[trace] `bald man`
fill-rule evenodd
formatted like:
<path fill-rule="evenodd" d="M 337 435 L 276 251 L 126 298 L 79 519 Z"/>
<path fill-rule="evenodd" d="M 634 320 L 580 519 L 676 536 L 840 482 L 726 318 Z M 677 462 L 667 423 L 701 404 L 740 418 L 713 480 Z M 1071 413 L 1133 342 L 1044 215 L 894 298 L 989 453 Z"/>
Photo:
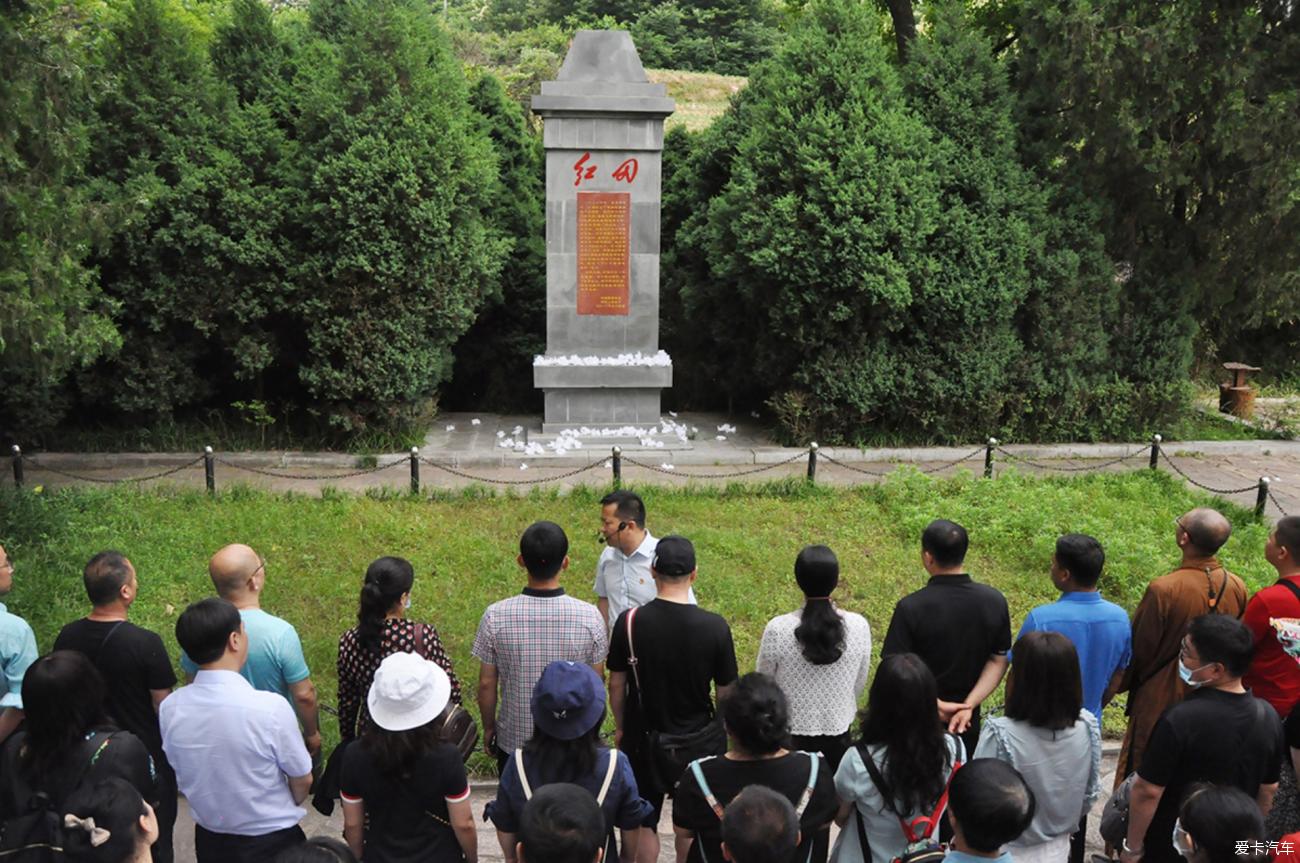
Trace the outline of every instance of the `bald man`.
<path fill-rule="evenodd" d="M 1192 620 L 1206 614 L 1224 614 L 1240 619 L 1246 607 L 1247 591 L 1241 579 L 1224 568 L 1215 555 L 1231 536 L 1231 524 L 1220 512 L 1207 508 L 1197 508 L 1175 519 L 1175 538 L 1182 555 L 1179 568 L 1150 582 L 1132 620 L 1132 659 L 1117 691 L 1128 691 L 1127 710 L 1129 720 L 1116 773 L 1116 786 L 1139 767 L 1154 725 L 1166 709 L 1182 701 L 1190 690 L 1179 675 L 1179 648 Z"/>
<path fill-rule="evenodd" d="M 249 643 L 249 654 L 241 673 L 256 689 L 276 693 L 286 698 L 293 707 L 301 724 L 306 745 L 313 758 L 319 754 L 321 745 L 317 698 L 298 634 L 290 623 L 261 610 L 260 597 L 266 581 L 266 562 L 248 545 L 230 544 L 213 554 L 209 564 L 209 573 L 218 596 L 232 603 L 240 611 Z M 181 660 L 188 679 L 192 680 L 198 668 L 183 651 Z"/>

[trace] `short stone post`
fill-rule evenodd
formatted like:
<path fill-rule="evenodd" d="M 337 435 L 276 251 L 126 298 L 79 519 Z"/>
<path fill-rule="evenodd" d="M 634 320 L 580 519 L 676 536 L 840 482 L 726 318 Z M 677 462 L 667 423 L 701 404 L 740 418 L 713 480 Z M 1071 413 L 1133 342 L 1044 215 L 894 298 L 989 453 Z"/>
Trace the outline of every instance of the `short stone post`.
<path fill-rule="evenodd" d="M 1160 445 L 1163 437 L 1157 433 L 1152 435 L 1151 454 L 1150 456 L 1149 469 L 1154 470 L 1158 469 L 1158 461 L 1160 453 Z"/>
<path fill-rule="evenodd" d="M 204 463 L 205 481 L 206 489 L 209 495 L 215 495 L 215 460 L 212 446 L 205 446 L 204 453 Z"/>
<path fill-rule="evenodd" d="M 1258 483 L 1257 496 L 1255 506 L 1255 516 L 1258 518 L 1263 518 L 1269 494 L 1269 489 L 1271 481 L 1268 477 L 1260 477 Z"/>
<path fill-rule="evenodd" d="M 419 458 L 419 448 L 415 446 L 411 446 L 409 459 L 410 463 L 410 490 L 412 495 L 418 495 L 420 491 Z"/>
<path fill-rule="evenodd" d="M 621 448 L 615 445 L 612 449 L 612 461 L 611 459 L 612 468 L 613 482 L 615 489 L 620 488 L 622 480 L 621 463 Z"/>
<path fill-rule="evenodd" d="M 807 481 L 814 484 L 816 477 L 818 444 L 815 441 L 810 443 L 808 452 Z"/>
<path fill-rule="evenodd" d="M 999 441 L 993 437 L 987 439 L 986 446 L 984 472 L 985 479 L 992 479 L 994 466 L 993 456 L 995 448 L 999 445 Z"/>
<path fill-rule="evenodd" d="M 24 482 L 24 469 L 22 452 L 19 445 L 12 445 L 12 465 L 15 488 L 21 488 Z"/>

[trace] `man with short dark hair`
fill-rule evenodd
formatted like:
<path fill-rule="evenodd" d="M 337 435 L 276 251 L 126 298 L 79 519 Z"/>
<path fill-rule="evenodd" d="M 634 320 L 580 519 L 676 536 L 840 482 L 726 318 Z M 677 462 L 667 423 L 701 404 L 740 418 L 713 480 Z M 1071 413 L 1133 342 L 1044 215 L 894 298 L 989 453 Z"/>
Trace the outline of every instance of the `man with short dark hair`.
<path fill-rule="evenodd" d="M 1250 666 L 1254 648 L 1250 630 L 1240 621 L 1230 616 L 1209 614 L 1192 620 L 1177 658 L 1179 679 L 1191 692 L 1157 721 L 1131 789 L 1128 830 L 1119 855 L 1122 863 L 1179 863 L 1181 857 L 1170 839 L 1184 794 L 1195 784 L 1205 782 L 1236 787 L 1258 801 L 1262 813 L 1267 817 L 1279 777 L 1279 769 L 1287 750 L 1280 719 L 1267 703 L 1254 697 L 1243 687 L 1241 677 Z"/>
<path fill-rule="evenodd" d="M 798 817 L 793 806 L 786 797 L 767 787 L 759 785 L 750 785 L 741 790 L 725 808 L 721 822 L 722 852 L 724 859 L 736 863 L 788 863 L 801 841 Z"/>
<path fill-rule="evenodd" d="M 558 524 L 540 520 L 525 530 L 520 540 L 517 564 L 527 572 L 528 582 L 521 594 L 491 604 L 482 615 L 471 652 L 481 662 L 477 695 L 481 718 L 484 751 L 497 759 L 499 767 L 533 735 L 530 701 L 532 690 L 547 665 L 558 660 L 587 663 L 601 675 L 608 646 L 606 628 L 595 606 L 567 595 L 559 583 L 559 574 L 569 566 L 567 537 Z"/>
<path fill-rule="evenodd" d="M 646 528 L 646 508 L 640 496 L 630 490 L 616 490 L 602 497 L 600 540 L 607 545 L 597 560 L 594 590 L 598 598 L 597 606 L 608 627 L 612 629 L 614 622 L 626 610 L 646 604 L 655 598 L 657 590 L 649 567 L 658 541 Z M 690 602 L 695 603 L 693 590 L 690 594 Z"/>
<path fill-rule="evenodd" d="M 1000 863 L 1011 863 L 1012 857 L 1003 847 L 1018 838 L 1031 824 L 1036 807 L 1036 802 L 1032 791 L 1016 769 L 1000 759 L 980 758 L 971 761 L 953 773 L 949 786 L 947 816 L 953 835 L 950 849 L 945 858 L 946 863 L 982 863 L 986 860 L 996 860 Z"/>
<path fill-rule="evenodd" d="M 725 696 L 738 677 L 732 634 L 725 619 L 692 603 L 691 586 L 698 576 L 694 546 L 683 536 L 667 536 L 659 540 L 651 566 L 657 592 L 655 600 L 622 613 L 615 623 L 609 653 L 609 706 L 614 717 L 616 744 L 628 754 L 641 796 L 655 808 L 642 830 L 637 857 L 657 861 L 660 844 L 657 831 L 665 796 L 671 794 L 677 776 L 663 777 L 655 766 L 652 739 L 655 734 L 687 735 L 705 730 L 717 720 L 712 689 L 718 700 Z M 718 752 L 697 754 L 723 754 L 725 741 Z"/>
<path fill-rule="evenodd" d="M 903 653 L 915 653 L 924 660 L 937 679 L 940 713 L 953 733 L 960 734 L 968 752 L 973 752 L 979 740 L 980 705 L 997 687 L 1007 668 L 1011 642 L 1009 609 L 1005 597 L 995 588 L 974 582 L 963 567 L 969 541 L 965 528 L 953 522 L 941 519 L 930 522 L 921 536 L 921 561 L 930 577 L 926 585 L 897 602 L 882 648 L 882 657 Z"/>
<path fill-rule="evenodd" d="M 1243 684 L 1254 695 L 1268 702 L 1285 722 L 1300 702 L 1300 667 L 1294 654 L 1298 653 L 1300 630 L 1300 517 L 1288 516 L 1277 521 L 1267 539 L 1264 550 L 1264 557 L 1277 573 L 1277 582 L 1254 593 L 1247 604 L 1243 620 L 1254 636 L 1255 652 L 1250 669 L 1243 678 Z M 1295 770 L 1289 756 L 1281 766 L 1279 786 L 1267 827 L 1269 838 L 1275 839 L 1300 827 Z"/>
<path fill-rule="evenodd" d="M 283 849 L 306 838 L 298 824 L 305 812 L 300 805 L 308 794 L 312 779 L 312 762 L 289 703 L 278 695 L 257 690 L 239 673 L 248 656 L 249 643 L 239 609 L 225 599 L 209 598 L 190 605 L 176 621 L 176 640 L 199 667 L 193 682 L 166 698 L 159 707 L 163 744 L 194 818 L 197 863 L 262 863 Z"/>
<path fill-rule="evenodd" d="M 139 589 L 135 568 L 122 553 L 110 550 L 93 555 L 83 570 L 83 583 L 92 608 L 88 616 L 63 626 L 54 643 L 54 650 L 76 650 L 86 655 L 103 675 L 106 694 L 105 710 L 120 728 L 136 735 L 153 757 L 158 779 L 159 806 L 156 811 L 160 838 L 150 847 L 154 863 L 169 863 L 173 858 L 172 833 L 177 814 L 176 778 L 163 750 L 157 708 L 169 694 L 177 681 L 166 649 L 159 635 L 129 622 L 128 615 Z"/>
<path fill-rule="evenodd" d="M 291 704 L 299 719 L 305 743 L 314 757 L 320 753 L 321 744 L 317 695 L 297 632 L 290 623 L 263 610 L 259 602 L 267 579 L 267 563 L 253 548 L 237 543 L 221 547 L 209 561 L 209 575 L 218 595 L 238 608 L 248 633 L 249 657 L 241 672 L 256 689 L 279 694 Z M 192 680 L 198 665 L 183 652 L 181 658 L 182 668 Z"/>
<path fill-rule="evenodd" d="M 1167 709 L 1181 701 L 1187 690 L 1178 675 L 1179 646 L 1191 620 L 1209 613 L 1241 618 L 1246 605 L 1246 588 L 1241 579 L 1226 570 L 1215 555 L 1231 536 L 1231 523 L 1215 509 L 1196 508 L 1175 519 L 1175 538 L 1183 559 L 1177 569 L 1150 582 L 1135 612 L 1132 624 L 1132 657 L 1118 691 L 1129 693 L 1126 706 L 1129 720 L 1116 770 L 1116 785 L 1142 765 L 1146 744 L 1158 719 Z"/>
<path fill-rule="evenodd" d="M 516 852 L 519 863 L 601 863 L 604 851 L 605 825 L 601 809 L 590 792 L 576 785 L 565 783 L 555 783 L 540 787 L 522 809 Z"/>
<path fill-rule="evenodd" d="M 3 689 L 0 695 L 0 741 L 4 740 L 17 728 L 24 718 L 22 695 L 22 682 L 27 669 L 38 657 L 37 647 L 32 628 L 24 619 L 7 611 L 5 605 L 0 602 L 0 669 L 3 673 Z M 4 547 L 0 545 L 0 597 L 7 596 L 13 587 L 14 565 Z"/>

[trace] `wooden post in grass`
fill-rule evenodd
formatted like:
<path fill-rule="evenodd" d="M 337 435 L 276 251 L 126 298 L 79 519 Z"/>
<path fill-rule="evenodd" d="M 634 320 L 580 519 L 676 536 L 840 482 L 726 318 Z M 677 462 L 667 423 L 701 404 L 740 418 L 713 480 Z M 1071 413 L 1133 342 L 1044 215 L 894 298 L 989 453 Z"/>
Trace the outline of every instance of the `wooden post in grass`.
<path fill-rule="evenodd" d="M 1255 506 L 1255 515 L 1258 519 L 1263 517 L 1269 493 L 1270 479 L 1267 477 L 1260 477 L 1258 483 L 1257 496 Z"/>
<path fill-rule="evenodd" d="M 12 446 L 12 466 L 15 488 L 21 488 L 24 481 L 24 473 L 23 458 L 20 446 L 16 444 Z"/>
<path fill-rule="evenodd" d="M 420 491 L 419 460 L 419 447 L 412 446 L 410 452 L 410 490 L 412 495 L 418 495 Z"/>

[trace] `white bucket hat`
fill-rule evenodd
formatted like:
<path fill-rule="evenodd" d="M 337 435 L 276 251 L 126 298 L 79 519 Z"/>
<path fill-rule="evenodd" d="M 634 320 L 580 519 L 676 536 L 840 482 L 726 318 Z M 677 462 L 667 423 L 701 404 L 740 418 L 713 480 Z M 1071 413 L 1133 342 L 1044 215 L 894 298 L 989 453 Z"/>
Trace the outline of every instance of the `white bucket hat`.
<path fill-rule="evenodd" d="M 413 653 L 393 653 L 385 658 L 376 672 L 367 699 L 368 708 L 372 719 L 379 727 L 391 731 L 403 731 L 421 727 L 440 715 L 449 702 L 451 690 L 449 678 L 444 670 L 436 664 Z"/>

